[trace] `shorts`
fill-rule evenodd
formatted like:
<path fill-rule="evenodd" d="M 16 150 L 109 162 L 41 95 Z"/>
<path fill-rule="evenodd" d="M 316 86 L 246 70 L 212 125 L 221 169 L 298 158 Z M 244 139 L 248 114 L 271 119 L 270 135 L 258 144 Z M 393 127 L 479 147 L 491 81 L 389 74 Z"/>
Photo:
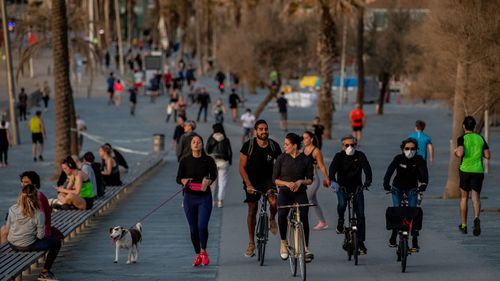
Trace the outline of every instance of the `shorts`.
<path fill-rule="evenodd" d="M 478 193 L 480 193 L 482 189 L 482 185 L 484 178 L 484 174 L 482 173 L 472 173 L 459 171 L 460 183 L 460 188 L 465 191 L 469 193 L 472 189 Z"/>
<path fill-rule="evenodd" d="M 249 135 L 252 131 L 252 128 L 243 128 L 243 135 L 245 136 Z"/>
<path fill-rule="evenodd" d="M 246 197 L 245 198 L 244 203 L 248 203 L 257 202 L 260 200 L 261 196 L 261 194 L 259 193 L 255 193 L 253 194 L 246 192 L 246 186 L 244 183 L 243 188 L 244 192 Z M 255 189 L 261 192 L 265 192 L 273 187 L 266 188 L 264 189 L 254 186 L 254 190 Z"/>
<path fill-rule="evenodd" d="M 356 131 L 354 132 L 358 131 L 362 131 L 363 127 L 364 126 L 352 126 L 353 131 Z"/>
<path fill-rule="evenodd" d="M 42 144 L 44 143 L 43 134 L 41 133 L 32 133 L 32 143 L 34 144 L 38 143 Z"/>
<path fill-rule="evenodd" d="M 93 208 L 94 198 L 81 198 L 85 200 L 86 204 L 86 210 L 89 210 Z"/>
<path fill-rule="evenodd" d="M 281 120 L 287 120 L 287 112 L 280 112 L 280 116 Z"/>
<path fill-rule="evenodd" d="M 108 88 L 107 91 L 108 93 L 113 94 L 114 94 L 114 88 Z"/>

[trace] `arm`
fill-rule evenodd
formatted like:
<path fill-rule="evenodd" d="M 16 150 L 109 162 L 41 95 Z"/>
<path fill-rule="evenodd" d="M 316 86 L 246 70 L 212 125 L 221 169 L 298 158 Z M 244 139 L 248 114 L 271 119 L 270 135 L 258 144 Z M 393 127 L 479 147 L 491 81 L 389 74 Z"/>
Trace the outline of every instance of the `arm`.
<path fill-rule="evenodd" d="M 233 157 L 231 145 L 229 139 L 225 139 L 227 140 L 228 152 L 228 159 L 229 165 L 232 165 L 232 155 Z"/>
<path fill-rule="evenodd" d="M 432 143 L 429 143 L 427 146 L 427 148 L 429 156 L 429 160 L 431 164 L 433 163 L 434 159 L 434 149 Z"/>
<path fill-rule="evenodd" d="M 45 235 L 45 219 L 43 214 L 39 211 L 37 211 L 35 215 L 36 225 L 36 235 L 37 239 L 43 239 Z"/>
<path fill-rule="evenodd" d="M 74 175 L 74 181 L 72 181 L 70 180 L 67 188 L 62 188 L 60 187 L 56 190 L 59 192 L 67 194 L 74 194 L 79 195 L 81 189 L 82 183 L 82 177 L 81 172 L 78 172 L 77 175 Z"/>
<path fill-rule="evenodd" d="M 364 172 L 365 176 L 365 181 L 364 186 L 366 187 L 372 184 L 372 170 L 370 165 L 366 157 L 366 155 L 363 155 L 363 163 L 362 168 Z"/>
<path fill-rule="evenodd" d="M 464 141 L 463 136 L 462 136 L 457 139 L 457 147 L 454 151 L 455 156 L 459 158 L 462 158 L 464 154 Z"/>
<path fill-rule="evenodd" d="M 211 137 L 210 136 L 206 144 L 206 153 L 208 154 L 212 154 L 213 149 L 215 145 L 214 139 Z"/>
<path fill-rule="evenodd" d="M 104 170 L 100 173 L 103 175 L 111 175 L 112 165 L 112 161 L 111 159 L 107 159 L 106 161 L 105 159 L 105 165 Z"/>
<path fill-rule="evenodd" d="M 332 181 L 336 182 L 337 181 L 336 176 L 336 174 L 338 170 L 338 162 L 339 160 L 337 155 L 335 155 L 334 158 L 331 163 L 329 167 L 329 180 Z"/>
<path fill-rule="evenodd" d="M 423 184 L 428 184 L 428 171 L 427 166 L 425 160 L 424 161 L 423 158 L 419 161 L 418 169 L 419 171 L 419 182 Z"/>
<path fill-rule="evenodd" d="M 330 181 L 328 177 L 328 176 L 321 151 L 318 149 L 317 148 L 314 152 L 314 155 L 313 155 L 321 172 L 322 172 L 323 178 L 323 186 L 325 187 L 329 187 L 330 185 Z"/>
<path fill-rule="evenodd" d="M 246 169 L 248 158 L 249 157 L 242 153 L 240 153 L 239 170 L 240 175 L 242 179 L 245 184 L 247 192 L 253 192 L 254 189 L 252 184 L 246 171 Z"/>
<path fill-rule="evenodd" d="M 484 158 L 489 160 L 491 155 L 490 156 L 490 152 L 489 147 L 487 143 L 484 139 L 483 137 L 484 144 L 483 147 L 483 156 Z"/>
<path fill-rule="evenodd" d="M 391 179 L 393 174 L 397 167 L 396 158 L 397 157 L 395 157 L 390 164 L 387 169 L 384 177 L 384 181 L 383 185 L 385 190 L 389 191 L 391 187 L 390 182 Z"/>

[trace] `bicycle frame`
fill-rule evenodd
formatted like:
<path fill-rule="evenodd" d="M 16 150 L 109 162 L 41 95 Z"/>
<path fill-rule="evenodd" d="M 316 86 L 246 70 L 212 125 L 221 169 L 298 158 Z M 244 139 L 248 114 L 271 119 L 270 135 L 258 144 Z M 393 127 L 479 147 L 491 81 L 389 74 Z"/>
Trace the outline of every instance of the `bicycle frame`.
<path fill-rule="evenodd" d="M 351 257 L 354 256 L 354 261 L 356 266 L 358 263 L 358 235 L 357 218 L 356 213 L 354 210 L 358 194 L 363 191 L 363 187 L 359 185 L 354 192 L 348 191 L 347 187 L 341 187 L 341 191 L 344 193 L 348 211 L 349 224 L 344 228 L 345 238 L 343 247 L 347 252 L 348 256 L 348 260 L 351 260 Z"/>

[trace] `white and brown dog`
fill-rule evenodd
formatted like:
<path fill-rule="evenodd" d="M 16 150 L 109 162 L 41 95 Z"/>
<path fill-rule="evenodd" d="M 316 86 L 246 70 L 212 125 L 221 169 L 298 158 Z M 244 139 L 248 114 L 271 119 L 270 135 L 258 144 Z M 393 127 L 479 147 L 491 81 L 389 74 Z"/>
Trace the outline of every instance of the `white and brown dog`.
<path fill-rule="evenodd" d="M 109 229 L 110 237 L 115 244 L 116 250 L 114 263 L 118 263 L 119 249 L 121 248 L 128 249 L 128 257 L 127 264 L 136 263 L 138 256 L 138 245 L 142 240 L 142 223 L 137 223 L 136 225 L 128 230 L 120 226 L 116 226 Z"/>

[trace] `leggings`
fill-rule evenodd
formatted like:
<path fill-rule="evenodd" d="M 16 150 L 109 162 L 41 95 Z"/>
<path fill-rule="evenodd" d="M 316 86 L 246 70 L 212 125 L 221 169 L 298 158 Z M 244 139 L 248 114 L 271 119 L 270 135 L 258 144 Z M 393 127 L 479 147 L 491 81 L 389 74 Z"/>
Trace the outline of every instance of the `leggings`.
<path fill-rule="evenodd" d="M 307 190 L 307 194 L 309 201 L 309 203 L 314 204 L 316 204 L 316 206 L 310 208 L 313 208 L 320 222 L 325 222 L 325 220 L 322 209 L 317 198 L 317 193 L 320 186 L 320 181 L 319 176 L 316 169 L 315 168 L 314 175 L 314 179 L 311 185 L 308 186 Z"/>
<path fill-rule="evenodd" d="M 208 225 L 212 209 L 212 197 L 211 193 L 205 194 L 193 194 L 185 191 L 184 196 L 184 208 L 185 214 L 189 224 L 190 230 L 191 240 L 195 251 L 198 255 L 201 249 L 207 249 L 208 233 Z"/>
<path fill-rule="evenodd" d="M 227 183 L 228 175 L 227 173 L 229 168 L 229 163 L 228 161 L 216 159 L 215 161 L 217 165 L 218 175 L 218 176 L 215 183 L 211 185 L 211 191 L 215 198 L 215 191 L 218 187 L 217 200 L 221 201 L 224 200 L 225 196 Z"/>
<path fill-rule="evenodd" d="M 293 192 L 287 188 L 280 188 L 278 198 L 278 206 L 289 205 L 294 203 L 303 204 L 307 204 L 308 200 L 306 191 L 305 187 L 301 186 L 297 192 Z M 288 216 L 290 209 L 278 209 L 278 221 L 281 240 L 286 240 L 287 238 Z M 303 224 L 306 243 L 306 246 L 309 245 L 309 230 L 308 213 L 309 207 L 299 207 L 300 214 L 300 218 Z"/>
<path fill-rule="evenodd" d="M 206 123 L 207 119 L 207 115 L 208 105 L 201 105 L 199 108 L 198 114 L 197 117 L 197 122 L 199 122 L 202 112 L 203 110 L 204 112 L 204 120 Z"/>
<path fill-rule="evenodd" d="M 61 247 L 61 240 L 53 238 L 45 238 L 43 239 L 38 239 L 32 244 L 28 246 L 24 247 L 20 247 L 9 243 L 10 247 L 15 251 L 27 252 L 36 251 L 44 251 L 49 250 L 44 265 L 44 269 L 50 270 L 58 254 Z"/>
<path fill-rule="evenodd" d="M 2 163 L 7 164 L 8 156 L 8 146 L 1 146 L 0 144 L 0 163 Z"/>

